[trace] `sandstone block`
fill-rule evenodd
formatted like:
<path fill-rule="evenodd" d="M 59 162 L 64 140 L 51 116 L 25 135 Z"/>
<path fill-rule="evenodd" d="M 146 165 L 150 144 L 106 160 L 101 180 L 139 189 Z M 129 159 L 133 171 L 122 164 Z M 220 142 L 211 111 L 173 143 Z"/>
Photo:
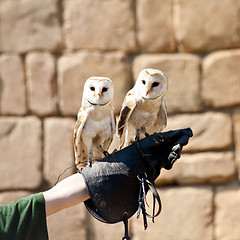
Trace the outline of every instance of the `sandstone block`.
<path fill-rule="evenodd" d="M 0 1 L 0 20 L 1 24 L 0 33 L 1 38 L 0 51 L 6 51 L 13 52 L 24 53 L 31 50 L 38 49 L 42 49 L 52 51 L 58 51 L 62 44 L 61 33 L 57 14 L 58 14 L 56 1 L 48 0 L 37 1 L 27 0 L 12 1 L 12 0 Z"/>
<path fill-rule="evenodd" d="M 6 192 L 1 192 L 0 195 L 0 203 L 3 204 L 8 204 L 14 201 L 18 201 L 20 199 L 28 196 L 32 194 L 31 193 L 27 191 L 8 191 Z"/>
<path fill-rule="evenodd" d="M 57 114 L 57 98 L 56 93 L 55 70 L 55 59 L 51 54 L 47 53 L 34 52 L 27 55 L 26 60 L 26 66 L 27 70 L 26 75 L 27 75 L 28 99 L 29 109 L 34 113 L 41 116 L 52 114 Z"/>
<path fill-rule="evenodd" d="M 227 107 L 235 105 L 240 103 L 240 97 L 239 93 L 240 85 L 240 71 L 239 67 L 240 61 L 240 50 L 231 50 L 227 51 L 220 51 L 209 55 L 204 59 L 203 64 L 203 69 L 202 92 L 202 97 L 206 105 L 214 107 Z"/>
<path fill-rule="evenodd" d="M 240 215 L 238 209 L 239 209 L 240 201 L 240 190 L 237 188 L 234 188 L 230 189 L 220 189 L 217 191 L 214 203 L 216 208 L 215 213 L 215 238 L 216 240 L 239 239 L 240 233 Z"/>
<path fill-rule="evenodd" d="M 89 239 L 100 240 L 105 240 L 122 239 L 122 238 L 124 235 L 124 227 L 123 222 L 121 222 L 114 224 L 109 224 L 103 223 L 97 220 L 88 213 L 87 214 L 87 220 L 89 228 Z"/>
<path fill-rule="evenodd" d="M 172 183 L 185 184 L 195 184 L 214 183 L 212 184 L 220 183 L 224 183 L 228 182 L 234 178 L 236 170 L 235 169 L 235 164 L 233 154 L 233 152 L 203 152 L 205 153 L 183 154 L 182 156 L 174 165 L 170 171 L 164 170 L 161 171 L 161 174 L 156 181 L 156 184 L 159 185 Z"/>
<path fill-rule="evenodd" d="M 239 33 L 240 23 L 239 13 L 240 5 L 239 1 L 232 0 L 212 1 L 210 2 L 206 0 L 201 1 L 195 0 L 174 0 L 173 12 L 174 20 L 174 31 L 178 47 L 180 51 L 189 52 L 204 52 L 224 48 L 235 48 L 240 46 L 240 37 Z"/>
<path fill-rule="evenodd" d="M 1 161 L 0 176 L 0 183 L 1 181 L 0 190 L 9 189 L 34 189 L 40 186 L 42 181 L 42 175 L 41 171 L 42 161 L 42 144 L 41 140 L 42 136 L 41 125 L 41 121 L 35 117 L 16 118 L 12 117 L 2 117 L 0 120 L 0 157 Z"/>
<path fill-rule="evenodd" d="M 67 55 L 60 58 L 58 64 L 58 85 L 60 100 L 59 99 L 60 110 L 64 115 L 68 115 L 75 116 L 81 105 L 81 102 L 83 87 L 87 79 L 92 76 L 98 76 L 109 77 L 113 82 L 115 88 L 114 95 L 114 103 L 115 111 L 117 114 L 120 110 L 122 103 L 127 91 L 130 89 L 131 81 L 131 76 L 129 63 L 127 62 L 124 54 L 120 53 L 107 53 L 103 54 L 98 52 L 86 53 L 88 52 L 79 52 L 73 54 Z"/>
<path fill-rule="evenodd" d="M 135 34 L 135 26 L 133 6 L 131 0 L 127 0 L 123 1 L 119 0 L 103 0 L 105 1 L 91 0 L 68 1 L 64 0 L 64 30 L 67 48 L 72 49 L 91 49 L 112 50 L 135 51 L 136 47 Z"/>
<path fill-rule="evenodd" d="M 200 60 L 197 56 L 189 54 L 161 54 L 157 55 L 149 54 L 144 54 L 135 58 L 133 63 L 133 67 L 134 79 L 136 80 L 138 75 L 142 69 L 147 68 L 154 68 L 162 70 L 168 78 L 168 90 L 165 97 L 168 112 L 170 113 L 174 112 L 195 111 L 200 110 Z"/>
<path fill-rule="evenodd" d="M 24 71 L 24 67 L 22 61 L 20 57 L 16 55 L 1 55 L 0 58 L 0 113 L 3 115 L 22 115 L 26 114 L 27 110 L 26 105 L 25 86 Z"/>
<path fill-rule="evenodd" d="M 171 52 L 175 50 L 175 45 L 172 26 L 173 24 L 172 19 L 172 5 L 170 0 L 157 0 L 151 1 L 150 5 L 148 0 L 138 0 L 136 4 L 137 29 L 137 36 L 138 42 L 140 46 L 140 50 L 147 52 L 154 52 L 152 53 L 161 52 Z"/>
<path fill-rule="evenodd" d="M 150 218 L 148 221 L 149 225 L 148 229 L 144 231 L 142 220 L 136 218 L 136 216 L 133 216 L 132 221 L 134 239 L 141 240 L 145 239 L 158 240 L 189 240 L 196 239 L 213 240 L 212 235 L 213 235 L 212 214 L 213 208 L 212 203 L 213 197 L 213 193 L 211 189 L 206 187 L 177 187 L 175 188 L 158 189 L 158 191 L 162 201 L 162 211 L 160 215 L 155 218 L 155 223 L 152 223 Z"/>
<path fill-rule="evenodd" d="M 58 177 L 66 168 L 70 167 L 74 163 L 73 144 L 73 132 L 75 121 L 74 119 L 67 118 L 63 119 L 59 118 L 46 118 L 44 121 L 44 166 L 43 170 L 44 174 L 44 178 L 51 184 L 49 185 L 54 185 Z M 72 174 L 74 170 L 74 167 L 65 173 L 61 178 L 62 179 Z"/>
<path fill-rule="evenodd" d="M 233 118 L 234 133 L 235 147 L 235 155 L 236 163 L 238 170 L 238 177 L 240 181 L 240 109 L 239 109 L 235 111 Z"/>
<path fill-rule="evenodd" d="M 232 122 L 231 117 L 227 114 L 220 112 L 207 112 L 199 114 L 184 114 L 172 116 L 168 117 L 168 124 L 166 130 L 170 130 L 182 128 L 189 127 L 193 130 L 193 137 L 189 141 L 188 145 L 183 148 L 184 151 L 203 151 L 220 150 L 224 150 L 231 149 L 232 145 Z"/>
<path fill-rule="evenodd" d="M 73 207 L 66 209 L 63 210 L 52 215 L 47 218 L 47 222 L 49 237 L 49 239 L 65 240 L 67 239 L 78 240 L 76 239 L 88 240 L 87 235 L 88 227 L 85 219 L 86 211 L 86 210 L 83 204 L 80 204 Z"/>

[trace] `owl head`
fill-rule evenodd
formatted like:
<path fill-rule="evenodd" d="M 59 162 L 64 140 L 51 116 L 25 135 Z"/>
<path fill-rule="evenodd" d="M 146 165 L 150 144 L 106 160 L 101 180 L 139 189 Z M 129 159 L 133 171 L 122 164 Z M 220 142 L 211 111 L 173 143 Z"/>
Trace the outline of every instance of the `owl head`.
<path fill-rule="evenodd" d="M 143 99 L 151 99 L 149 100 L 155 99 L 161 96 L 163 97 L 164 96 L 166 92 L 168 87 L 168 83 L 166 75 L 161 71 L 156 69 L 143 69 L 140 73 L 137 79 L 136 83 L 136 87 L 140 95 Z"/>
<path fill-rule="evenodd" d="M 113 96 L 113 86 L 112 82 L 109 78 L 103 77 L 97 77 L 93 76 L 95 77 L 90 77 L 90 78 L 86 80 L 84 87 L 83 96 L 83 100 L 85 100 L 89 103 L 93 105 L 104 105 L 108 103 L 112 100 Z"/>

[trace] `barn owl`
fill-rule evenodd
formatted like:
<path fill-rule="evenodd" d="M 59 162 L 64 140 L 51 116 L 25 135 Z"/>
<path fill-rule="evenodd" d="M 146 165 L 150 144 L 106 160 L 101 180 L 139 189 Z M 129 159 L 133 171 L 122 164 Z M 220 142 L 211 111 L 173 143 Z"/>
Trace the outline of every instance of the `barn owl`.
<path fill-rule="evenodd" d="M 74 129 L 74 143 L 75 163 L 78 169 L 82 169 L 88 165 L 91 167 L 92 161 L 99 159 L 108 154 L 107 151 L 112 141 L 115 132 L 116 126 L 114 111 L 112 104 L 113 92 L 113 86 L 112 82 L 109 78 L 101 77 L 91 77 L 85 82 L 82 99 L 82 104 L 80 109 L 77 115 L 77 120 Z"/>
<path fill-rule="evenodd" d="M 162 131 L 165 126 L 166 128 L 167 120 L 167 112 L 165 102 L 163 98 L 166 92 L 168 87 L 168 83 L 166 75 L 162 71 L 154 69 L 143 69 L 140 73 L 138 77 L 135 85 L 127 94 L 122 105 L 120 116 L 118 124 L 118 135 L 120 138 L 120 148 L 129 145 L 132 140 L 138 140 L 141 138 L 141 134 L 145 134 L 152 133 L 156 131 Z"/>

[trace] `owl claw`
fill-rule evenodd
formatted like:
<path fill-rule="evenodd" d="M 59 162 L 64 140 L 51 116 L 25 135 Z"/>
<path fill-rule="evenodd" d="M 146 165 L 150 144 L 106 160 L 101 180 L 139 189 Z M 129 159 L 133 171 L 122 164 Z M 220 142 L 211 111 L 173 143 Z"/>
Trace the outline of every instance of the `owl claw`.
<path fill-rule="evenodd" d="M 148 137 L 149 135 L 146 131 L 145 133 L 145 137 Z"/>
<path fill-rule="evenodd" d="M 91 167 L 92 167 L 92 161 L 90 160 L 88 160 L 88 166 Z"/>
<path fill-rule="evenodd" d="M 135 142 L 138 142 L 140 139 L 140 137 L 138 136 L 135 137 Z"/>
<path fill-rule="evenodd" d="M 103 153 L 105 157 L 108 157 L 110 154 L 106 151 L 103 152 Z"/>

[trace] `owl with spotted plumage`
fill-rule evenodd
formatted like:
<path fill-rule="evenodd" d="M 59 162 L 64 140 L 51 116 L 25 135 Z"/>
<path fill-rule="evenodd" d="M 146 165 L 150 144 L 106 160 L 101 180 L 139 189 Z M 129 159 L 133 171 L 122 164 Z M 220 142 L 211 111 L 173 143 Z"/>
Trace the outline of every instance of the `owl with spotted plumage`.
<path fill-rule="evenodd" d="M 167 91 L 168 85 L 168 81 L 166 75 L 162 71 L 155 69 L 143 69 L 140 73 L 134 86 L 127 94 L 122 105 L 120 116 L 118 124 L 118 135 L 120 139 L 120 148 L 127 146 L 133 141 L 137 141 L 142 138 L 142 137 L 157 131 L 162 131 L 166 127 L 167 123 L 167 113 L 166 106 L 165 102 L 163 98 Z"/>
<path fill-rule="evenodd" d="M 88 165 L 91 166 L 93 162 L 100 159 L 108 154 L 108 149 L 113 139 L 113 136 L 115 132 L 116 126 L 114 110 L 112 103 L 113 99 L 113 93 L 114 91 L 112 82 L 109 78 L 103 77 L 90 77 L 85 83 L 83 92 L 82 101 L 81 107 L 77 115 L 77 120 L 75 124 L 74 131 L 74 143 L 75 163 L 77 168 L 81 170 Z"/>

